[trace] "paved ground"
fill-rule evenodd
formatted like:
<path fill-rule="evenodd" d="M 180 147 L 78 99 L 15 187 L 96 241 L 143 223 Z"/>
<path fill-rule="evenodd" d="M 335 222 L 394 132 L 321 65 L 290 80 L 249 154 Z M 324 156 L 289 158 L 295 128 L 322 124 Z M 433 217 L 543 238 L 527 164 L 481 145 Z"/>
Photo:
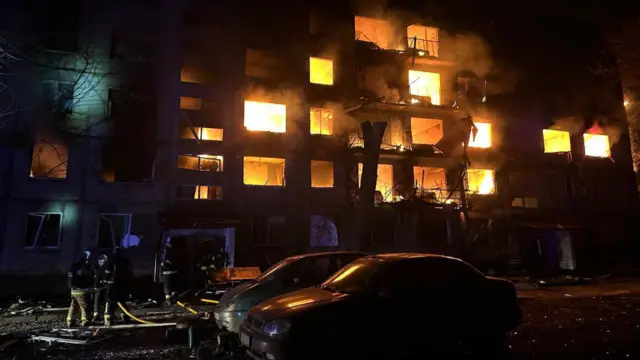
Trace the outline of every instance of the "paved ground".
<path fill-rule="evenodd" d="M 514 360 L 553 359 L 640 359 L 640 342 L 633 339 L 640 339 L 640 283 L 625 282 L 582 286 L 558 287 L 541 290 L 524 290 L 519 292 L 522 307 L 525 315 L 523 323 L 510 337 L 511 350 L 510 358 Z M 0 359 L 185 359 L 190 352 L 182 346 L 169 346 L 164 343 L 164 329 L 153 329 L 144 331 L 136 331 L 90 347 L 66 346 L 38 348 L 21 344 L 14 345 L 0 352 Z M 5 326 L 3 330 L 16 329 L 30 325 L 31 329 L 53 327 L 61 323 L 53 321 L 29 324 L 14 324 Z"/>

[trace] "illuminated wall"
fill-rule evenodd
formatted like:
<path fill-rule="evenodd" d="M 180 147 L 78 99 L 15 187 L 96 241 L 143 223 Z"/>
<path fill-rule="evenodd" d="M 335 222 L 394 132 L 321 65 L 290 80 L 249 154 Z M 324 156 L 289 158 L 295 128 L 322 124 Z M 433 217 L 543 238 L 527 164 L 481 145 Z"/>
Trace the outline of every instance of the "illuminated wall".
<path fill-rule="evenodd" d="M 323 161 L 311 160 L 311 187 L 316 188 L 332 188 L 334 185 L 334 166 L 333 162 L 327 161 Z"/>
<path fill-rule="evenodd" d="M 443 124 L 441 119 L 430 119 L 411 117 L 411 129 L 412 139 L 414 144 L 436 144 L 443 136 Z"/>

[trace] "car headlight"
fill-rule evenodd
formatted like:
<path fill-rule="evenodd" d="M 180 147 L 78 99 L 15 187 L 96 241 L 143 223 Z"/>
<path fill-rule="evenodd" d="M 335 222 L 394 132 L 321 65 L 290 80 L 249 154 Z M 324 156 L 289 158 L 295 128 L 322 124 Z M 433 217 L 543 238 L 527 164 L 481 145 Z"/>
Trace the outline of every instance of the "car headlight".
<path fill-rule="evenodd" d="M 281 319 L 277 320 L 276 320 L 266 323 L 263 328 L 263 332 L 264 332 L 270 335 L 280 335 L 288 331 L 290 327 L 290 323 L 288 320 Z"/>

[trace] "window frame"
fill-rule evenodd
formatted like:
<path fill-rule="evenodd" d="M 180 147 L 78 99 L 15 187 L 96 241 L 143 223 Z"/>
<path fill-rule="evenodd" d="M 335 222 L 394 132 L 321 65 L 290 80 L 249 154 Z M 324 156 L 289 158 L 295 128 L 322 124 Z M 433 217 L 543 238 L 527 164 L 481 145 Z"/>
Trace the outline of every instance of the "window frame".
<path fill-rule="evenodd" d="M 63 212 L 55 211 L 28 211 L 25 223 L 24 234 L 25 240 L 28 233 L 29 219 L 30 216 L 35 216 L 40 217 L 40 221 L 39 225 L 37 229 L 36 236 L 31 246 L 23 246 L 24 249 L 34 250 L 37 249 L 59 249 L 62 235 L 62 229 L 64 216 Z M 58 228 L 57 245 L 55 246 L 38 246 L 38 242 L 40 238 L 41 232 L 46 216 L 50 214 L 59 215 L 60 217 Z"/>
<path fill-rule="evenodd" d="M 108 216 L 128 216 L 128 223 L 125 235 L 130 235 L 131 233 L 132 217 L 132 213 L 99 213 L 97 233 L 95 246 L 100 249 L 112 249 L 120 245 L 113 237 L 114 233 L 112 221 Z M 108 220 L 111 228 L 112 242 L 114 246 L 113 248 L 108 248 L 100 247 L 100 227 L 101 221 L 103 217 Z"/>

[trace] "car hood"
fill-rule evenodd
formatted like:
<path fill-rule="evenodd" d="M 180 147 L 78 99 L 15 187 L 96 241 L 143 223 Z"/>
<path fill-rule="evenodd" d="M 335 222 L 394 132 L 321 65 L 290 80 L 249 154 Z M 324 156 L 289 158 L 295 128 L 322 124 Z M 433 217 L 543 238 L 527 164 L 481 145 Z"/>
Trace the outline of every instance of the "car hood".
<path fill-rule="evenodd" d="M 238 297 L 242 294 L 247 292 L 261 285 L 261 283 L 257 282 L 247 282 L 249 283 L 244 283 L 232 288 L 225 293 L 221 298 L 217 307 L 224 308 L 229 306 L 236 301 Z"/>
<path fill-rule="evenodd" d="M 249 313 L 267 321 L 278 318 L 291 317 L 298 313 L 314 308 L 326 305 L 326 304 L 341 301 L 350 295 L 324 290 L 317 287 L 312 287 L 299 290 L 275 297 L 261 303 L 251 309 Z"/>

